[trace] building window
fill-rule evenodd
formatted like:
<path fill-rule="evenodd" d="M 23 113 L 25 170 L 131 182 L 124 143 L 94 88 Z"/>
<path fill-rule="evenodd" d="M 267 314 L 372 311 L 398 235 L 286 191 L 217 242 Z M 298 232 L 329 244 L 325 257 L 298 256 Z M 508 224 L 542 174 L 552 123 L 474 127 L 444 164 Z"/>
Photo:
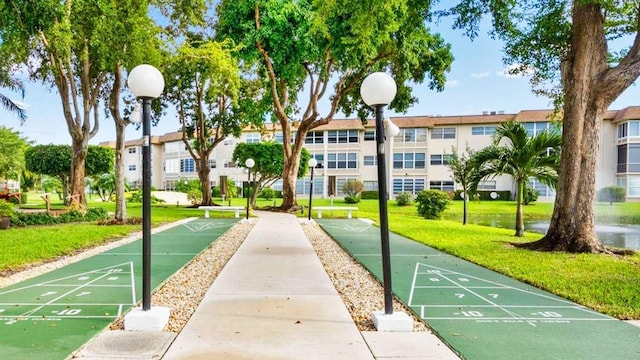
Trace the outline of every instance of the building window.
<path fill-rule="evenodd" d="M 165 161 L 165 166 L 164 164 L 165 172 L 169 174 L 174 174 L 179 173 L 180 167 L 180 161 L 177 159 L 170 159 Z"/>
<path fill-rule="evenodd" d="M 427 132 L 426 128 L 404 128 L 399 130 L 401 131 L 395 136 L 394 140 L 395 142 L 412 143 L 426 142 L 427 138 Z"/>
<path fill-rule="evenodd" d="M 452 155 L 450 154 L 432 154 L 434 155 L 430 155 L 430 165 L 448 165 L 450 159 Z"/>
<path fill-rule="evenodd" d="M 195 168 L 194 164 L 194 160 L 192 158 L 188 158 L 186 159 L 181 159 L 180 162 L 180 172 L 185 173 L 189 173 L 194 172 Z"/>
<path fill-rule="evenodd" d="M 233 137 L 230 135 L 226 137 L 223 141 L 223 145 L 233 145 Z"/>
<path fill-rule="evenodd" d="M 618 139 L 625 138 L 627 137 L 627 123 L 623 123 L 623 124 L 618 125 L 617 130 L 617 135 Z"/>
<path fill-rule="evenodd" d="M 377 191 L 378 189 L 378 182 L 376 181 L 363 181 L 363 186 L 364 184 L 363 190 L 366 191 Z"/>
<path fill-rule="evenodd" d="M 425 169 L 425 153 L 393 153 L 393 169 Z"/>
<path fill-rule="evenodd" d="M 137 152 L 137 148 L 133 147 L 129 147 L 131 148 L 128 148 L 128 153 L 131 154 L 135 154 Z"/>
<path fill-rule="evenodd" d="M 550 127 L 550 123 L 548 122 L 527 122 L 523 123 L 524 126 L 527 131 L 528 136 L 532 137 L 537 135 L 538 134 L 548 130 Z"/>
<path fill-rule="evenodd" d="M 452 181 L 430 181 L 429 185 L 431 189 L 435 189 L 443 191 L 454 191 L 454 182 Z"/>
<path fill-rule="evenodd" d="M 129 171 L 136 171 L 136 165 L 129 165 L 128 168 Z"/>
<path fill-rule="evenodd" d="M 258 133 L 250 133 L 245 135 L 245 142 L 248 143 L 259 143 L 260 141 L 260 134 Z"/>
<path fill-rule="evenodd" d="M 345 184 L 349 181 L 357 181 L 357 179 L 355 178 L 336 178 L 336 188 L 337 196 L 345 196 L 345 194 L 343 190 Z"/>
<path fill-rule="evenodd" d="M 393 194 L 397 194 L 401 192 L 408 192 L 414 194 L 414 195 L 421 191 L 425 189 L 425 178 L 393 178 Z"/>
<path fill-rule="evenodd" d="M 328 138 L 328 143 L 359 143 L 358 134 L 358 130 L 332 130 L 327 132 Z"/>
<path fill-rule="evenodd" d="M 311 159 L 312 158 L 315 158 L 317 162 L 316 168 L 319 169 L 325 168 L 324 167 L 324 155 L 322 154 L 310 154 Z"/>
<path fill-rule="evenodd" d="M 364 156 L 363 166 L 377 166 L 377 160 L 376 156 Z"/>
<path fill-rule="evenodd" d="M 283 134 L 280 132 L 274 134 L 274 141 L 278 143 L 283 143 L 283 138 L 284 140 Z M 290 136 L 290 143 L 293 143 L 295 140 L 296 132 L 292 132 Z"/>
<path fill-rule="evenodd" d="M 497 187 L 496 181 L 482 181 L 478 183 L 478 185 L 477 189 L 480 190 L 496 190 L 496 185 Z"/>
<path fill-rule="evenodd" d="M 364 140 L 367 141 L 375 141 L 375 131 L 373 130 L 368 130 L 364 132 Z"/>
<path fill-rule="evenodd" d="M 555 190 L 552 188 L 540 182 L 535 178 L 529 178 L 528 183 L 528 187 L 532 188 L 533 189 L 539 193 L 539 196 L 546 197 L 554 197 L 555 195 Z"/>
<path fill-rule="evenodd" d="M 329 153 L 328 155 L 327 168 L 332 169 L 357 169 L 357 153 Z"/>
<path fill-rule="evenodd" d="M 182 144 L 181 140 L 180 142 L 175 142 L 165 143 L 164 147 L 165 149 L 165 153 L 169 153 L 178 152 L 180 151 L 180 144 Z"/>
<path fill-rule="evenodd" d="M 618 150 L 617 173 L 636 173 L 640 172 L 640 144 L 626 144 L 618 146 Z"/>
<path fill-rule="evenodd" d="M 617 132 L 618 130 L 618 139 L 620 139 L 628 137 L 636 137 L 640 136 L 640 121 L 629 121 L 622 124 L 618 125 Z"/>
<path fill-rule="evenodd" d="M 491 135 L 495 134 L 496 130 L 496 126 L 473 126 L 472 129 L 472 135 L 476 136 L 477 135 Z"/>
<path fill-rule="evenodd" d="M 216 162 L 217 161 L 213 159 L 209 159 L 208 162 L 210 170 L 211 169 L 215 169 L 217 165 Z"/>
<path fill-rule="evenodd" d="M 431 132 L 431 139 L 455 139 L 456 135 L 456 129 L 454 128 L 434 128 Z"/>
<path fill-rule="evenodd" d="M 312 132 L 308 132 L 305 138 L 305 144 L 322 144 L 324 139 L 322 131 L 310 131 Z"/>

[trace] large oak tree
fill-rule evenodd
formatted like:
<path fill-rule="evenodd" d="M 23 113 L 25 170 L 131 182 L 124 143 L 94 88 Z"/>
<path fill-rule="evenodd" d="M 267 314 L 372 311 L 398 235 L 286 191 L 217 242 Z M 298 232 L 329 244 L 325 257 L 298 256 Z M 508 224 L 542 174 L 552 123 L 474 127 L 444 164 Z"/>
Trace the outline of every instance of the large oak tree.
<path fill-rule="evenodd" d="M 100 123 L 100 101 L 103 94 L 112 95 L 109 106 L 122 144 L 122 127 L 127 124 L 121 118 L 117 104 L 122 82 L 122 67 L 140 61 L 154 44 L 151 22 L 148 17 L 149 0 L 122 0 L 117 2 L 106 0 L 41 0 L 37 1 L 13 0 L 0 4 L 0 55 L 5 63 L 26 65 L 32 78 L 39 80 L 56 89 L 59 95 L 68 132 L 71 138 L 72 149 L 70 182 L 72 199 L 77 200 L 81 209 L 86 206 L 85 192 L 85 164 L 89 141 L 98 132 Z M 118 212 L 124 211 L 121 205 Z"/>
<path fill-rule="evenodd" d="M 514 72 L 533 72 L 532 81 L 535 91 L 551 96 L 562 111 L 562 149 L 558 187 L 553 214 L 548 232 L 542 239 L 528 246 L 535 249 L 577 252 L 597 252 L 606 251 L 595 233 L 594 214 L 597 164 L 600 142 L 599 133 L 605 112 L 614 100 L 640 76 L 640 35 L 639 31 L 640 4 L 633 0 L 610 1 L 606 0 L 578 0 L 574 1 L 540 0 L 523 2 L 495 0 L 466 0 L 441 14 L 456 16 L 455 27 L 464 29 L 472 37 L 476 35 L 483 17 L 488 13 L 492 18 L 493 34 L 505 41 L 505 63 L 515 65 Z M 628 47 L 615 54 L 609 51 L 609 44 L 614 40 L 627 43 Z"/>
<path fill-rule="evenodd" d="M 432 34 L 425 24 L 428 2 L 409 0 L 374 0 L 365 2 L 344 0 L 268 0 L 264 1 L 242 0 L 221 0 L 217 8 L 218 22 L 216 31 L 219 37 L 232 39 L 243 47 L 242 56 L 245 61 L 257 65 L 259 73 L 264 81 L 273 109 L 272 120 L 279 125 L 283 135 L 284 168 L 283 177 L 283 199 L 282 210 L 286 211 L 297 208 L 295 185 L 305 136 L 311 130 L 332 120 L 339 110 L 348 115 L 356 111 L 363 118 L 372 113 L 360 99 L 359 87 L 365 76 L 374 71 L 387 71 L 393 76 L 398 86 L 398 93 L 390 108 L 403 112 L 417 100 L 412 95 L 411 82 L 422 83 L 427 77 L 430 89 L 442 90 L 452 59 L 449 47 L 438 34 Z M 328 101 L 325 111 L 320 110 L 320 100 Z"/>
<path fill-rule="evenodd" d="M 202 205 L 212 205 L 211 187 L 209 179 L 210 171 L 209 159 L 213 149 L 229 136 L 239 137 L 244 127 L 252 125 L 260 126 L 263 121 L 258 102 L 255 98 L 259 92 L 251 79 L 243 76 L 238 60 L 233 55 L 233 49 L 228 42 L 219 42 L 203 39 L 192 34 L 177 50 L 176 54 L 172 56 L 166 69 L 167 84 L 165 97 L 175 106 L 182 133 L 182 139 L 194 161 L 200 181 L 202 194 Z"/>

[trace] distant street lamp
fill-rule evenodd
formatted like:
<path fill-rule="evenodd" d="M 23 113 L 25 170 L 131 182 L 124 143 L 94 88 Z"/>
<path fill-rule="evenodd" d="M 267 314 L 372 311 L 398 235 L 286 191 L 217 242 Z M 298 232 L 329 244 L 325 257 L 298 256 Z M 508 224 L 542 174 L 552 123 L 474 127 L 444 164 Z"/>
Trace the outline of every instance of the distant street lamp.
<path fill-rule="evenodd" d="M 362 83 L 360 90 L 361 97 L 366 104 L 375 108 L 376 114 L 377 165 L 378 171 L 378 193 L 381 239 L 385 314 L 389 315 L 393 313 L 391 271 L 387 203 L 386 166 L 384 148 L 385 134 L 383 120 L 383 110 L 384 106 L 390 104 L 396 94 L 397 88 L 394 79 L 385 73 L 381 72 L 376 72 L 367 76 Z"/>
<path fill-rule="evenodd" d="M 313 190 L 313 186 L 314 168 L 315 168 L 317 164 L 317 160 L 314 158 L 310 158 L 308 162 L 309 167 L 311 170 L 310 186 L 309 205 L 308 221 L 311 221 L 312 204 Z"/>
<path fill-rule="evenodd" d="M 246 196 L 247 196 L 246 218 L 247 221 L 249 218 L 250 195 L 250 193 L 249 189 L 251 185 L 251 169 L 254 167 L 255 163 L 254 159 L 250 158 L 249 158 L 245 160 L 245 165 L 248 170 L 248 175 L 247 192 Z"/>
<path fill-rule="evenodd" d="M 142 64 L 133 68 L 129 74 L 127 81 L 128 86 L 134 95 L 138 98 L 142 100 L 142 123 L 143 127 L 142 156 L 143 176 L 142 187 L 143 196 L 142 200 L 143 206 L 142 210 L 143 228 L 142 241 L 143 245 L 143 262 L 142 266 L 143 276 L 143 292 L 142 311 L 148 311 L 151 307 L 151 207 L 151 159 L 150 138 L 151 116 L 151 101 L 161 95 L 164 87 L 164 79 L 159 70 L 150 65 Z"/>

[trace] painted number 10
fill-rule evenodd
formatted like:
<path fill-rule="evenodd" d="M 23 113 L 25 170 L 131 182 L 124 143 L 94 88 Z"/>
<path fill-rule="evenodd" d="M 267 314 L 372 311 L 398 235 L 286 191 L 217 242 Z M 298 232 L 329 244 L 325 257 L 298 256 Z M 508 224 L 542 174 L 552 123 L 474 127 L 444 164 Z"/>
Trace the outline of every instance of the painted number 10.
<path fill-rule="evenodd" d="M 482 317 L 484 316 L 481 312 L 477 311 L 461 311 L 461 314 L 465 316 L 466 317 Z"/>

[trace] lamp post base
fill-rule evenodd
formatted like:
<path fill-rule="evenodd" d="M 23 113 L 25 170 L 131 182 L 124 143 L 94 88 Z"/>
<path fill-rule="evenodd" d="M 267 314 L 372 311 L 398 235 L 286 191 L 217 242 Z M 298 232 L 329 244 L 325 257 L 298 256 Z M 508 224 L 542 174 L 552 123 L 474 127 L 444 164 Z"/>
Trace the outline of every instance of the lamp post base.
<path fill-rule="evenodd" d="M 399 312 L 395 311 L 391 314 L 385 314 L 385 312 L 381 310 L 382 311 L 374 311 L 372 314 L 372 321 L 377 330 L 381 332 L 413 332 L 413 320 L 410 316 L 403 312 Z"/>
<path fill-rule="evenodd" d="M 252 222 L 252 220 L 250 219 L 245 219 L 247 218 L 240 220 L 240 223 L 243 224 L 251 224 Z"/>
<path fill-rule="evenodd" d="M 149 310 L 145 311 L 140 308 L 133 308 L 124 318 L 124 327 L 126 331 L 162 331 L 168 323 L 170 312 L 170 308 L 166 307 L 152 307 Z"/>

